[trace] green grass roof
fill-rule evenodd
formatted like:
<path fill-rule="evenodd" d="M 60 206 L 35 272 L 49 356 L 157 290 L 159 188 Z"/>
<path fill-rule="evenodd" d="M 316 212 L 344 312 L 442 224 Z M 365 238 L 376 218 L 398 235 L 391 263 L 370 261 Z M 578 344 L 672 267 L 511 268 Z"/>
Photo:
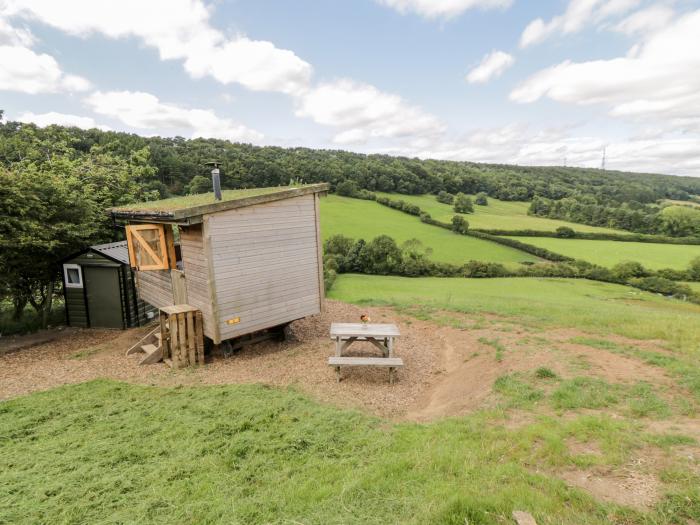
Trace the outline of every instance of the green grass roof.
<path fill-rule="evenodd" d="M 222 191 L 222 201 L 215 200 L 213 192 L 209 193 L 176 197 L 154 201 L 142 202 L 114 208 L 109 210 L 115 217 L 122 218 L 144 219 L 153 218 L 179 219 L 241 207 L 328 190 L 328 184 L 311 184 L 313 185 L 285 186 Z"/>

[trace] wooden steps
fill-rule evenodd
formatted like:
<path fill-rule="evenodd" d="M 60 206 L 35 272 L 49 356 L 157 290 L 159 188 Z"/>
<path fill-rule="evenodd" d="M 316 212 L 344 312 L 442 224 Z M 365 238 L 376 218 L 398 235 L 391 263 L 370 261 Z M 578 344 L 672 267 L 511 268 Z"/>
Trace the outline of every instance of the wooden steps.
<path fill-rule="evenodd" d="M 331 356 L 328 360 L 329 366 L 335 367 L 337 375 L 337 380 L 341 381 L 341 367 L 348 366 L 369 366 L 388 367 L 390 382 L 393 385 L 396 368 L 404 367 L 403 359 L 396 357 L 349 357 Z"/>
<path fill-rule="evenodd" d="M 140 361 L 139 365 L 152 364 L 162 361 L 163 356 L 162 345 L 147 344 L 140 347 L 145 352 L 146 356 Z"/>

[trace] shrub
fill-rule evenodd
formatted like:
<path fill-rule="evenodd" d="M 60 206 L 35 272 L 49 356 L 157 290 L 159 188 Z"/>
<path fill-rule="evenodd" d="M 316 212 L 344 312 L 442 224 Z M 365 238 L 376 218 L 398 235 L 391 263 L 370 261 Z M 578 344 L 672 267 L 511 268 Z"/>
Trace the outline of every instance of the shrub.
<path fill-rule="evenodd" d="M 474 203 L 481 206 L 487 206 L 488 204 L 487 194 L 483 192 L 480 192 L 476 194 Z"/>
<path fill-rule="evenodd" d="M 478 261 L 471 260 L 462 267 L 462 276 L 470 278 L 478 278 L 501 277 L 509 276 L 508 270 L 502 264 L 498 263 Z"/>
<path fill-rule="evenodd" d="M 401 263 L 400 274 L 412 277 L 432 274 L 432 265 L 428 258 L 432 253 L 432 249 L 428 247 L 424 247 L 422 243 L 417 239 L 411 239 L 404 242 L 401 246 Z"/>
<path fill-rule="evenodd" d="M 198 194 L 205 193 L 213 191 L 212 180 L 204 176 L 200 175 L 197 175 L 193 177 L 188 185 L 186 190 L 188 194 Z"/>
<path fill-rule="evenodd" d="M 451 194 L 445 191 L 441 191 L 436 195 L 436 200 L 441 203 L 452 205 L 454 201 L 454 195 Z"/>
<path fill-rule="evenodd" d="M 326 293 L 331 289 L 337 277 L 337 271 L 330 269 L 326 269 L 324 266 L 324 285 Z"/>
<path fill-rule="evenodd" d="M 451 224 L 451 229 L 455 232 L 461 234 L 466 234 L 469 228 L 469 224 L 467 220 L 463 217 L 459 215 L 455 215 L 452 219 Z"/>
<path fill-rule="evenodd" d="M 562 226 L 556 229 L 556 236 L 560 238 L 573 238 L 576 236 L 576 232 L 571 228 L 566 226 Z"/>
<path fill-rule="evenodd" d="M 473 204 L 471 198 L 466 195 L 462 193 L 458 193 L 455 197 L 454 202 L 454 211 L 458 213 L 474 213 Z"/>
<path fill-rule="evenodd" d="M 696 257 L 690 262 L 688 270 L 688 275 L 691 280 L 696 281 L 700 281 L 700 257 Z"/>
<path fill-rule="evenodd" d="M 632 278 L 644 277 L 650 274 L 648 272 L 640 263 L 633 261 L 626 261 L 616 264 L 612 269 L 612 273 L 614 277 L 622 281 L 626 281 Z"/>
<path fill-rule="evenodd" d="M 353 197 L 357 194 L 359 190 L 358 186 L 356 182 L 352 180 L 345 180 L 336 185 L 336 193 L 342 196 Z"/>
<path fill-rule="evenodd" d="M 641 289 L 669 296 L 683 296 L 691 298 L 694 298 L 694 294 L 691 288 L 686 285 L 680 284 L 665 278 L 656 276 L 649 276 L 651 277 L 634 278 L 629 280 L 629 284 Z"/>
<path fill-rule="evenodd" d="M 380 235 L 365 245 L 362 249 L 359 255 L 362 264 L 362 268 L 365 273 L 381 275 L 395 274 L 400 272 L 402 261 L 402 254 L 394 239 L 386 235 Z"/>

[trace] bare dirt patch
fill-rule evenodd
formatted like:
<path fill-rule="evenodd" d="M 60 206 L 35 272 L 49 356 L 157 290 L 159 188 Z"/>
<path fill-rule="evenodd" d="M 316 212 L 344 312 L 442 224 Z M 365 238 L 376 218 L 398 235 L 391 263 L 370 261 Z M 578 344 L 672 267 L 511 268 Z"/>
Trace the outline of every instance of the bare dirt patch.
<path fill-rule="evenodd" d="M 640 509 L 649 509 L 658 501 L 661 489 L 661 484 L 653 474 L 632 470 L 622 472 L 607 470 L 603 467 L 592 470 L 570 470 L 561 472 L 557 475 L 569 484 L 584 490 L 598 499 Z"/>
<path fill-rule="evenodd" d="M 478 409 L 495 405 L 499 401 L 492 389 L 494 381 L 501 375 L 517 372 L 530 372 L 539 367 L 548 367 L 562 377 L 582 374 L 571 370 L 570 362 L 583 355 L 590 368 L 585 373 L 617 382 L 647 381 L 673 389 L 674 383 L 663 370 L 606 350 L 568 343 L 572 338 L 586 334 L 572 330 L 533 331 L 496 317 L 492 319 L 482 315 L 450 314 L 448 326 L 420 320 L 389 308 L 363 308 L 329 300 L 324 314 L 295 322 L 292 327 L 296 341 L 268 342 L 245 348 L 228 358 L 215 357 L 204 367 L 174 371 L 163 364 L 138 366 L 139 355 L 125 357 L 125 351 L 150 329 L 146 328 L 123 331 L 101 330 L 79 330 L 54 341 L 0 357 L 0 400 L 64 384 L 100 378 L 110 378 L 154 385 L 181 385 L 247 383 L 262 383 L 279 386 L 293 386 L 321 400 L 338 406 L 358 408 L 385 417 L 423 421 L 467 414 Z M 355 322 L 362 313 L 369 313 L 374 322 L 392 322 L 398 325 L 402 335 L 396 347 L 396 355 L 404 359 L 405 367 L 398 371 L 396 384 L 388 384 L 388 370 L 363 367 L 344 369 L 342 382 L 338 383 L 326 359 L 334 351 L 329 335 L 330 322 Z M 372 345 L 355 343 L 353 352 L 364 355 L 374 355 L 378 352 Z"/>

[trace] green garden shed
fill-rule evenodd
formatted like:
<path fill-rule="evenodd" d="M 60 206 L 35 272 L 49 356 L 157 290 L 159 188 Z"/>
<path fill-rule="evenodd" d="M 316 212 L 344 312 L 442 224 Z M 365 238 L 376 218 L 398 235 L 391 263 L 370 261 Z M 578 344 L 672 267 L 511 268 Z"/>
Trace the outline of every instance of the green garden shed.
<path fill-rule="evenodd" d="M 140 326 L 151 322 L 158 312 L 154 307 L 140 299 L 135 284 L 134 273 L 129 264 L 129 255 L 126 241 L 91 246 L 80 253 L 73 255 L 62 261 L 63 286 L 66 310 L 67 325 L 81 327 L 118 328 L 123 329 Z"/>

